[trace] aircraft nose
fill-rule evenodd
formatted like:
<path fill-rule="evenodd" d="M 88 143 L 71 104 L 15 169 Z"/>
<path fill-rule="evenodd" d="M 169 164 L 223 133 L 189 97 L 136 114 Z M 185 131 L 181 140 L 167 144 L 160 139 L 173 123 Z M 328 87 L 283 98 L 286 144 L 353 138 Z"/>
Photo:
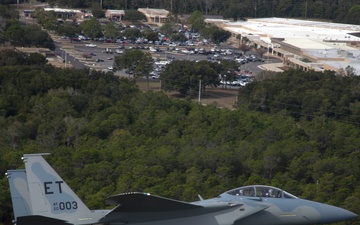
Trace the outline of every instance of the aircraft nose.
<path fill-rule="evenodd" d="M 323 204 L 322 203 L 321 210 L 321 218 L 319 222 L 320 224 L 333 223 L 352 219 L 358 216 L 358 215 L 350 211 L 337 207 L 329 205 Z"/>

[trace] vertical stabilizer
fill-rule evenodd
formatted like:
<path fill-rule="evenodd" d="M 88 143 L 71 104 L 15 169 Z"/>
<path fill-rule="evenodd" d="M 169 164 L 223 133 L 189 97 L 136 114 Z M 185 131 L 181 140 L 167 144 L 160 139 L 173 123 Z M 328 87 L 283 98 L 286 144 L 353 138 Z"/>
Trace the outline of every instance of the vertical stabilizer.
<path fill-rule="evenodd" d="M 9 182 L 10 191 L 13 208 L 14 214 L 14 223 L 16 223 L 18 217 L 27 216 L 32 214 L 31 210 L 31 206 L 29 190 L 28 185 L 27 178 L 25 170 L 8 170 L 6 174 L 7 177 Z"/>
<path fill-rule="evenodd" d="M 64 219 L 68 221 L 80 220 L 83 216 L 88 216 L 92 213 L 86 206 L 55 171 L 44 159 L 41 154 L 24 154 L 23 159 L 25 164 L 28 184 L 30 193 L 32 214 L 59 219 Z"/>

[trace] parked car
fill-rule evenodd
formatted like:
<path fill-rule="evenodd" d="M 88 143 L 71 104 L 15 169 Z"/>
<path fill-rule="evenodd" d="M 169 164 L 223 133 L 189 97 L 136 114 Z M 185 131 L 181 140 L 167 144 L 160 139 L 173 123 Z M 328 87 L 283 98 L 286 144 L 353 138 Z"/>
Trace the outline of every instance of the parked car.
<path fill-rule="evenodd" d="M 96 47 L 98 45 L 94 44 L 90 43 L 91 44 L 87 44 L 84 46 L 89 47 Z"/>

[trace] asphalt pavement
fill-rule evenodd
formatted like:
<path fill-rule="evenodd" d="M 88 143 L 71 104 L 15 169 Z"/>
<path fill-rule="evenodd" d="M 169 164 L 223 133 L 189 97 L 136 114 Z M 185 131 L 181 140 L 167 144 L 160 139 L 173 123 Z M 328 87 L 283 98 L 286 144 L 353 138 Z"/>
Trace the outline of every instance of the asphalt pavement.
<path fill-rule="evenodd" d="M 110 71 L 108 68 L 114 64 L 114 59 L 118 54 L 114 52 L 117 50 L 119 45 L 115 43 L 108 43 L 88 41 L 71 41 L 68 39 L 62 39 L 58 36 L 52 35 L 56 45 L 55 54 L 64 59 L 66 53 L 66 62 L 71 63 L 74 68 L 81 69 L 87 67 L 104 71 Z M 173 58 L 177 60 L 207 60 L 210 55 L 196 54 L 186 54 L 181 52 L 181 50 L 188 47 L 199 48 L 205 48 L 209 51 L 212 46 L 183 46 L 179 47 L 180 51 L 169 51 L 167 50 L 168 46 L 155 46 L 161 50 L 160 52 L 151 52 L 154 58 L 161 60 L 166 60 L 169 58 Z M 274 57 L 269 57 L 263 62 L 249 62 L 245 64 L 240 64 L 241 69 L 249 72 L 254 75 L 262 70 L 275 68 L 272 64 L 280 63 L 282 61 Z M 237 50 L 235 46 L 224 44 L 220 48 L 227 49 Z M 126 44 L 124 48 L 129 49 L 141 45 L 131 44 Z M 128 76 L 124 71 L 117 71 L 116 74 L 119 75 Z M 225 57 L 232 58 L 232 55 L 220 55 L 220 57 L 225 58 Z M 89 47 L 85 45 L 92 43 L 96 45 L 95 47 Z M 87 57 L 91 55 L 91 59 Z M 105 53 L 107 52 L 113 52 L 111 53 Z"/>

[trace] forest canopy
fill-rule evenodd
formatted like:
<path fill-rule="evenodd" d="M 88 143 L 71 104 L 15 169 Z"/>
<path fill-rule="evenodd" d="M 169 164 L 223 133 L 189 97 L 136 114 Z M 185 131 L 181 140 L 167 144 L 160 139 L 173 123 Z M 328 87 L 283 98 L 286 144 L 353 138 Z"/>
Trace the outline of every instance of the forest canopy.
<path fill-rule="evenodd" d="M 354 76 L 348 77 L 338 76 L 332 71 L 327 71 L 320 73 L 310 71 L 305 74 L 299 70 L 292 70 L 264 79 L 260 79 L 261 75 L 258 76 L 256 81 L 248 85 L 239 91 L 237 106 L 259 111 L 266 112 L 276 113 L 284 110 L 296 120 L 302 119 L 311 120 L 320 115 L 326 119 L 331 118 L 360 126 L 360 105 L 359 98 L 360 76 Z"/>
<path fill-rule="evenodd" d="M 314 113 L 311 120 L 293 117 L 294 109 L 275 107 L 272 102 L 267 110 L 260 110 L 249 103 L 249 108 L 241 107 L 236 110 L 219 109 L 215 104 L 203 106 L 188 100 L 173 99 L 161 92 L 140 92 L 133 80 L 122 79 L 111 74 L 86 70 L 60 69 L 49 66 L 30 66 L 25 64 L 16 66 L 9 65 L 0 67 L 0 172 L 5 173 L 7 169 L 23 168 L 21 156 L 26 153 L 51 152 L 47 159 L 91 209 L 106 208 L 105 200 L 108 196 L 129 191 L 140 191 L 185 201 L 194 201 L 200 193 L 204 198 L 213 197 L 229 189 L 250 184 L 264 184 L 276 186 L 300 197 L 331 204 L 359 213 L 360 193 L 360 136 L 359 123 L 350 123 L 320 114 Z M 287 91 L 284 80 L 288 81 L 291 87 L 305 93 L 314 92 L 314 81 L 320 87 L 329 87 L 324 95 L 317 96 L 320 102 L 338 100 L 337 96 L 347 93 L 350 84 L 358 81 L 357 77 L 342 78 L 320 73 L 309 74 L 298 71 L 290 71 L 275 76 L 275 78 L 256 82 L 240 94 L 251 96 L 265 93 L 262 83 L 269 89 L 278 88 Z M 3 214 L 2 223 L 9 224 L 12 218 L 10 196 L 7 181 L 4 176 L 0 181 L 0 209 Z M 360 95 L 354 89 L 348 101 L 359 101 Z M 297 88 L 295 81 L 301 77 L 302 84 Z M 343 109 L 341 104 L 335 104 L 333 110 Z M 269 99 L 277 94 L 268 90 Z M 285 103 L 286 99 L 276 99 Z M 337 82 L 330 82 L 334 78 Z"/>

